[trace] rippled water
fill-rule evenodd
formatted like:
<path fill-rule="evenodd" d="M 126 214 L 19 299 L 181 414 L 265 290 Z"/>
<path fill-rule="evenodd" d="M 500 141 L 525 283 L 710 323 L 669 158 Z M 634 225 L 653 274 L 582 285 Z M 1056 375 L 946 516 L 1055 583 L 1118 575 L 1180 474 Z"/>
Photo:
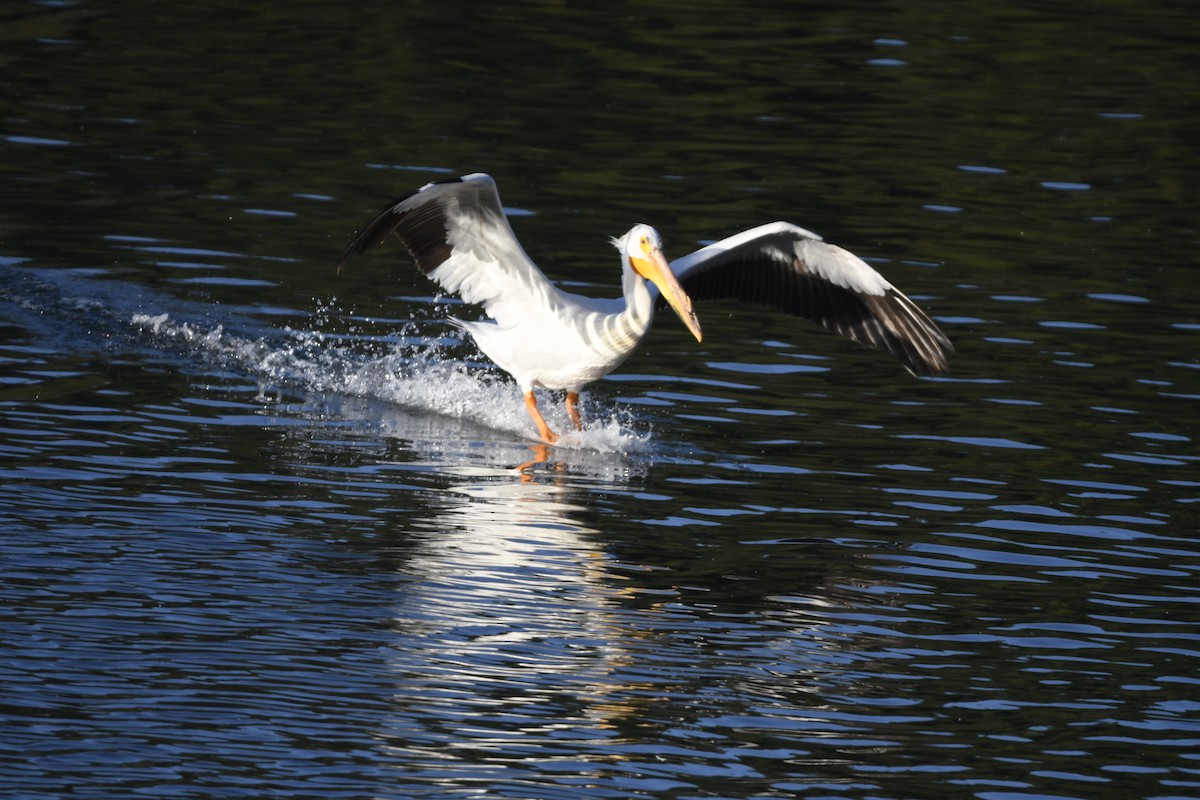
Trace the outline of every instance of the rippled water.
<path fill-rule="evenodd" d="M 5 797 L 978 798 L 982 799 L 1200 796 L 1198 330 L 1193 14 L 1164 5 L 869 4 L 742 11 L 704 3 L 587 10 L 533 3 L 466 9 L 428 3 L 347 11 L 309 2 L 239 7 L 17 3 L 0 13 L 0 474 L 0 789 Z M 618 261 L 604 241 L 636 220 L 656 224 L 674 255 L 748 225 L 787 217 L 868 258 L 932 313 L 958 347 L 947 378 L 914 380 L 888 359 L 783 319 L 722 305 L 700 307 L 704 346 L 665 316 L 635 358 L 584 397 L 588 428 L 552 450 L 535 445 L 519 393 L 443 321 L 466 310 L 433 293 L 393 244 L 336 276 L 331 265 L 356 229 L 385 201 L 433 178 L 481 169 L 495 174 L 519 236 L 550 275 L 587 294 L 616 294 Z"/>

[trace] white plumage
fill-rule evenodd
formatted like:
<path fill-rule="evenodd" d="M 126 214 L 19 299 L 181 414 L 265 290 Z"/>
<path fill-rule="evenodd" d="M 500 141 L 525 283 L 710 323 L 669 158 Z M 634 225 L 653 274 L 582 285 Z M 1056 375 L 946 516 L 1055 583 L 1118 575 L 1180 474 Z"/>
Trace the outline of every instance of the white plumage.
<path fill-rule="evenodd" d="M 542 440 L 552 443 L 557 439 L 539 412 L 533 389 L 565 390 L 568 415 L 579 429 L 578 394 L 583 387 L 611 372 L 631 354 L 648 331 L 655 309 L 669 304 L 700 341 L 700 327 L 691 306 L 692 299 L 729 298 L 773 307 L 808 319 L 856 341 L 892 352 L 911 373 L 934 374 L 946 370 L 945 352 L 953 349 L 948 339 L 920 309 L 860 258 L 791 223 L 775 222 L 736 234 L 667 264 L 660 236 L 650 225 L 637 225 L 613 243 L 622 254 L 622 298 L 603 300 L 566 292 L 553 285 L 526 254 L 507 222 L 493 179 L 479 173 L 427 185 L 392 203 L 363 229 L 338 261 L 339 271 L 349 258 L 367 252 L 393 233 L 402 241 L 423 273 L 468 303 L 481 304 L 489 321 L 453 321 L 471 335 L 484 354 L 517 380 Z"/>

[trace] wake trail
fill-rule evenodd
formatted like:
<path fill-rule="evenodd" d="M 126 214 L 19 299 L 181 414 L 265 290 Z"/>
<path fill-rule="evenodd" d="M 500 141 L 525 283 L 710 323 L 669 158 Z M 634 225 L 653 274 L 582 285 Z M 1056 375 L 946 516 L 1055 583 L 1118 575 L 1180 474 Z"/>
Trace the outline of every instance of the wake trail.
<path fill-rule="evenodd" d="M 259 402 L 270 401 L 269 390 L 278 387 L 307 393 L 359 398 L 468 422 L 532 443 L 535 432 L 517 386 L 509 377 L 464 360 L 459 343 L 420 334 L 419 326 L 428 331 L 434 320 L 409 321 L 382 335 L 365 333 L 346 315 L 329 305 L 316 308 L 309 316 L 313 331 L 267 325 L 250 309 L 193 302 L 133 283 L 105 279 L 85 270 L 64 271 L 28 269 L 18 259 L 0 258 L 0 315 L 10 327 L 9 336 L 25 337 L 54 353 L 145 355 L 142 350 L 164 354 L 172 360 L 196 360 L 245 375 L 259 384 Z M 566 417 L 561 394 L 542 392 L 543 414 L 560 435 L 559 449 L 628 455 L 651 454 L 658 449 L 650 432 L 636 430 L 631 412 L 584 397 L 585 431 L 575 431 Z M 350 321 L 350 333 L 321 330 L 334 320 Z"/>
<path fill-rule="evenodd" d="M 280 337 L 247 338 L 227 331 L 223 326 L 176 320 L 168 313 L 153 315 L 136 311 L 129 319 L 134 328 L 160 343 L 170 343 L 191 354 L 249 374 L 260 382 L 260 398 L 265 398 L 267 385 L 281 385 L 315 393 L 333 393 L 385 401 L 406 408 L 470 421 L 484 427 L 529 439 L 534 433 L 518 387 L 507 377 L 476 368 L 450 356 L 437 340 L 414 337 L 411 323 L 384 353 L 373 342 L 314 331 L 285 330 Z M 647 448 L 650 435 L 630 431 L 628 415 L 609 410 L 609 417 L 592 417 L 583 431 L 574 431 L 559 407 L 561 399 L 546 397 L 551 424 L 563 433 L 558 447 L 629 453 Z"/>

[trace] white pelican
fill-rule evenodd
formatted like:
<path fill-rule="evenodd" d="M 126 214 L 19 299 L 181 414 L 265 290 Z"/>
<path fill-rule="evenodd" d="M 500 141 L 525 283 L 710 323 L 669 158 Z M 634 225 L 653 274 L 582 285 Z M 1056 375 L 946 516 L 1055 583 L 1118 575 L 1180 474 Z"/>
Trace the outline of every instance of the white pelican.
<path fill-rule="evenodd" d="M 702 333 L 690 299 L 729 298 L 773 307 L 811 320 L 854 341 L 891 352 L 911 374 L 934 374 L 944 371 L 951 343 L 922 310 L 861 259 L 786 221 L 770 223 L 736 234 L 667 264 L 658 231 L 640 223 L 612 242 L 621 253 L 623 297 L 614 299 L 596 299 L 563 291 L 552 284 L 525 253 L 507 222 L 493 178 L 479 173 L 426 185 L 389 205 L 358 234 L 336 264 L 339 271 L 352 256 L 366 253 L 394 232 L 409 251 L 421 272 L 468 303 L 480 303 L 492 321 L 451 321 L 471 335 L 482 352 L 517 381 L 542 441 L 553 444 L 557 439 L 539 411 L 533 389 L 565 390 L 568 418 L 581 430 L 578 402 L 580 389 L 614 370 L 633 352 L 647 332 L 656 309 L 669 304 L 699 342 Z"/>

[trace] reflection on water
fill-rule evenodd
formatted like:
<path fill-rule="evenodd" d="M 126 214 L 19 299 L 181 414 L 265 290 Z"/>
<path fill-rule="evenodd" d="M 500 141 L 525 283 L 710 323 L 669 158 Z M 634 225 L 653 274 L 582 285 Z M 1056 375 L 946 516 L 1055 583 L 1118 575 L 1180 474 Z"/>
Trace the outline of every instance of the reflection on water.
<path fill-rule="evenodd" d="M 434 517 L 406 522 L 408 566 L 398 592 L 394 654 L 396 714 L 382 733 L 385 753 L 394 758 L 405 778 L 396 789 L 409 792 L 450 777 L 488 785 L 493 792 L 515 791 L 532 778 L 589 793 L 696 788 L 696 777 L 763 778 L 753 761 L 785 758 L 785 751 L 756 752 L 752 743 L 744 753 L 724 740 L 718 751 L 703 742 L 728 726 L 735 742 L 749 723 L 731 717 L 721 692 L 701 686 L 717 675 L 726 674 L 735 693 L 763 692 L 783 678 L 790 681 L 828 669 L 842 659 L 810 654 L 827 669 L 794 663 L 814 622 L 779 613 L 774 621 L 782 630 L 757 643 L 741 642 L 753 627 L 692 616 L 696 611 L 637 580 L 642 567 L 619 564 L 602 546 L 604 533 L 581 522 L 589 497 L 562 475 L 544 482 L 514 481 L 512 474 L 477 468 L 453 471 L 455 483 L 438 496 Z M 644 735 L 664 739 L 658 746 L 638 743 Z M 786 724 L 786 713 L 767 711 L 780 718 L 768 727 Z M 776 686 L 769 693 L 781 698 L 791 693 Z"/>
<path fill-rule="evenodd" d="M 614 672 L 629 659 L 624 641 L 633 634 L 614 620 L 616 592 L 607 585 L 606 554 L 597 547 L 596 532 L 574 521 L 569 489 L 550 483 L 514 482 L 512 476 L 478 469 L 440 496 L 437 516 L 411 522 L 410 565 L 398 594 L 395 653 L 397 715 L 385 732 L 389 752 L 416 779 L 424 775 L 460 770 L 479 779 L 502 778 L 503 765 L 485 766 L 489 761 L 510 759 L 504 752 L 511 746 L 529 748 L 558 739 L 605 739 L 617 719 L 629 713 L 615 695 Z"/>
<path fill-rule="evenodd" d="M 530 1 L 464 11 L 451 4 L 382 5 L 334 15 L 327 4 L 190 5 L 14 3 L 0 11 L 0 569 L 0 793 L 7 797 L 813 797 L 1188 797 L 1200 794 L 1197 682 L 1197 382 L 1192 55 L 1197 22 L 1185 7 L 906 3 L 746 10 L 708 4 L 571 7 Z M 519 393 L 443 321 L 452 309 L 397 251 L 340 276 L 332 269 L 352 227 L 385 201 L 430 179 L 476 170 L 497 175 L 520 237 L 547 271 L 586 295 L 616 295 L 618 279 L 606 238 L 641 220 L 656 225 L 673 253 L 771 219 L 788 218 L 860 253 L 931 312 L 959 349 L 945 378 L 914 381 L 885 359 L 770 314 L 718 304 L 702 308 L 703 346 L 665 318 L 631 361 L 585 396 L 588 429 L 555 448 L 534 447 Z"/>

